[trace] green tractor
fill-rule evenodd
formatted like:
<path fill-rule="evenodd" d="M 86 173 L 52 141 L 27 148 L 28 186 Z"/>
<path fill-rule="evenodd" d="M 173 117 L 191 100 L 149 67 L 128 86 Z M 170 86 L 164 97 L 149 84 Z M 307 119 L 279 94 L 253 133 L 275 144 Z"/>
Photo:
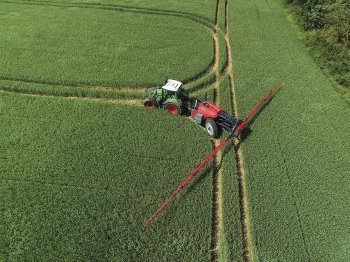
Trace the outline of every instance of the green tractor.
<path fill-rule="evenodd" d="M 166 109 L 170 113 L 174 115 L 181 114 L 188 109 L 190 101 L 189 96 L 189 91 L 184 89 L 181 82 L 176 80 L 168 79 L 165 85 L 161 87 L 152 87 L 147 90 L 146 97 L 144 101 L 144 106 L 150 108 L 161 108 Z"/>

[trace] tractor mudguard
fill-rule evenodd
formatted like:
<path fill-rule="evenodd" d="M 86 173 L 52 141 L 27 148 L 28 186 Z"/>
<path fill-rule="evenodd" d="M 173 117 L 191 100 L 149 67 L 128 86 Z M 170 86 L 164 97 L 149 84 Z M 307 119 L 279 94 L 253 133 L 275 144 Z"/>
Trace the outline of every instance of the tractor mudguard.
<path fill-rule="evenodd" d="M 180 107 L 182 107 L 182 101 L 176 98 L 172 97 L 167 99 L 166 100 L 164 103 L 164 104 L 171 103 L 178 105 Z"/>
<path fill-rule="evenodd" d="M 164 103 L 164 108 L 170 113 L 174 115 L 181 115 L 183 111 L 183 106 L 181 100 L 174 98 L 168 98 Z"/>

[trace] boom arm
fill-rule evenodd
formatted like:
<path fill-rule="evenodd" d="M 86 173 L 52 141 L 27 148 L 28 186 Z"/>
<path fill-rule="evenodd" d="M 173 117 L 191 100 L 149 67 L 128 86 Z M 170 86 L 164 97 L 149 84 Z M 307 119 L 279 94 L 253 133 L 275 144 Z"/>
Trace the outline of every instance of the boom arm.
<path fill-rule="evenodd" d="M 282 85 L 282 83 L 277 83 L 273 89 L 267 94 L 265 96 L 248 114 L 245 118 L 237 127 L 234 133 L 234 136 L 237 136 L 244 128 L 248 124 L 251 119 L 259 110 L 273 95 Z"/>
<path fill-rule="evenodd" d="M 171 200 L 178 193 L 186 186 L 189 184 L 193 177 L 195 177 L 202 168 L 214 157 L 229 140 L 233 137 L 238 135 L 249 122 L 249 121 L 256 113 L 272 96 L 282 84 L 278 83 L 260 102 L 260 103 L 255 106 L 248 114 L 243 121 L 239 123 L 234 133 L 233 133 L 228 137 L 221 141 L 219 145 L 210 153 L 206 156 L 202 162 L 194 169 L 178 187 L 145 222 L 145 226 L 149 225 L 153 220 L 159 213 Z"/>
<path fill-rule="evenodd" d="M 221 142 L 211 153 L 207 155 L 203 161 L 194 169 L 178 187 L 164 202 L 149 218 L 145 223 L 145 225 L 149 225 L 152 221 L 158 214 L 167 204 L 170 200 L 186 186 L 191 181 L 193 177 L 197 175 L 197 174 L 210 160 L 216 153 L 220 151 L 220 149 L 230 140 L 230 136 L 222 141 Z"/>

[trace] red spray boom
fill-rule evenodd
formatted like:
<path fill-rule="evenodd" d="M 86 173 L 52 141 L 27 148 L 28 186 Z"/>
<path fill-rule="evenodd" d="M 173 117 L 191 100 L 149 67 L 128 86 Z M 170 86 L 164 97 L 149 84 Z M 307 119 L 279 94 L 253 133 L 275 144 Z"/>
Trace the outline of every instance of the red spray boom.
<path fill-rule="evenodd" d="M 147 220 L 145 223 L 145 226 L 149 225 L 153 220 L 159 213 L 175 196 L 178 193 L 185 187 L 189 184 L 193 177 L 195 177 L 202 168 L 219 152 L 230 139 L 236 136 L 237 137 L 240 133 L 247 125 L 251 119 L 282 85 L 281 83 L 278 83 L 252 110 L 248 113 L 244 120 L 240 122 L 233 133 L 228 137 L 221 141 L 219 145 L 210 153 L 206 156 L 202 162 L 194 169 L 178 187 L 160 206 Z"/>

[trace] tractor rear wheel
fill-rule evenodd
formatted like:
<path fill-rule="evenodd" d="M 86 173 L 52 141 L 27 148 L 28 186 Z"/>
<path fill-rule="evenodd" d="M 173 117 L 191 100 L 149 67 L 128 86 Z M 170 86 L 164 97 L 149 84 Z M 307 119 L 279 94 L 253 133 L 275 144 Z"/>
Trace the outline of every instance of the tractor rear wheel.
<path fill-rule="evenodd" d="M 165 109 L 171 114 L 176 115 L 180 115 L 182 112 L 182 110 L 180 106 L 179 105 L 172 102 L 169 102 L 165 104 Z"/>
<path fill-rule="evenodd" d="M 207 118 L 205 122 L 205 127 L 210 136 L 214 137 L 212 138 L 217 138 L 219 135 L 219 129 L 215 121 L 211 118 Z"/>
<path fill-rule="evenodd" d="M 144 100 L 144 106 L 149 108 L 153 109 L 158 107 L 158 105 L 155 99 L 147 98 Z"/>

